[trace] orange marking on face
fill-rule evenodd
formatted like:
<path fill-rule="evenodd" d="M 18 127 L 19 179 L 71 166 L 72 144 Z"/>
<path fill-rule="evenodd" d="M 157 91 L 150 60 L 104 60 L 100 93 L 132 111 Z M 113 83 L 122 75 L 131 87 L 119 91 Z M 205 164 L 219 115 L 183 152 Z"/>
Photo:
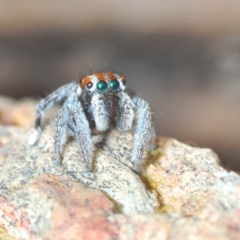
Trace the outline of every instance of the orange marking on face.
<path fill-rule="evenodd" d="M 121 77 L 120 75 L 121 80 L 125 80 L 126 82 L 126 78 L 125 77 L 121 75 Z"/>
<path fill-rule="evenodd" d="M 112 80 L 116 79 L 116 78 L 115 74 L 111 72 L 107 72 L 106 74 L 110 80 Z"/>
<path fill-rule="evenodd" d="M 84 77 L 81 82 L 80 85 L 80 87 L 83 89 L 90 81 L 91 83 L 91 78 L 88 76 L 86 77 Z"/>
<path fill-rule="evenodd" d="M 92 74 L 97 77 L 98 80 L 105 80 L 105 76 L 104 73 L 94 73 L 96 74 Z"/>
<path fill-rule="evenodd" d="M 112 80 L 117 79 L 117 78 L 114 73 L 110 72 L 97 72 L 99 73 L 95 73 L 91 75 L 85 77 L 81 80 L 80 87 L 83 89 L 90 81 L 91 83 L 91 76 L 95 76 L 99 81 L 102 80 L 106 81 L 107 80 L 106 77 L 111 81 Z M 124 76 L 120 75 L 121 80 L 126 80 L 126 78 Z"/>

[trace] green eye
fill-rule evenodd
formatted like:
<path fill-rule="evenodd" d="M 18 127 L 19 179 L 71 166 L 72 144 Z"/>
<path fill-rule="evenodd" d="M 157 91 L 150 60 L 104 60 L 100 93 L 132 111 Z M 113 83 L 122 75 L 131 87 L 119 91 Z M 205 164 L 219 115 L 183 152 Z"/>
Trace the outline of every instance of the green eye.
<path fill-rule="evenodd" d="M 116 80 L 112 80 L 110 83 L 110 86 L 112 90 L 118 90 L 119 88 L 119 81 L 115 79 Z"/>
<path fill-rule="evenodd" d="M 108 86 L 107 82 L 102 80 L 100 80 L 97 84 L 97 89 L 99 92 L 103 92 L 107 90 Z"/>

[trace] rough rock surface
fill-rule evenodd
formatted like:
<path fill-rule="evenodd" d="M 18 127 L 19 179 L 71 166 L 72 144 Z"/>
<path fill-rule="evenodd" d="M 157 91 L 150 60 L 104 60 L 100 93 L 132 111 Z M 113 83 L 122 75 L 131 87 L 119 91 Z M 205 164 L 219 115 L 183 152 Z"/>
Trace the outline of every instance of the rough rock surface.
<path fill-rule="evenodd" d="M 18 126 L 25 127 L 31 123 L 34 119 L 35 115 L 35 106 L 36 102 L 32 99 L 24 99 L 20 101 L 14 100 L 15 99 L 0 96 L 0 124 L 5 125 L 14 125 Z"/>
<path fill-rule="evenodd" d="M 197 216 L 203 219 L 214 220 L 219 219 L 227 211 L 231 211 L 236 208 L 239 209 L 240 205 L 240 179 L 239 175 L 232 171 L 228 172 L 222 167 L 216 154 L 210 149 L 204 149 L 190 146 L 173 139 L 162 138 L 156 143 L 158 144 L 157 151 L 159 151 L 159 157 L 148 166 L 145 173 L 145 176 L 152 188 L 157 192 L 161 199 L 162 211 L 173 212 L 178 212 L 185 216 Z"/>
<path fill-rule="evenodd" d="M 93 135 L 94 161 L 94 168 L 92 172 L 87 169 L 85 164 L 79 157 L 77 143 L 70 138 L 67 144 L 63 156 L 62 166 L 55 166 L 52 161 L 53 147 L 53 123 L 51 122 L 45 126 L 38 144 L 32 147 L 28 146 L 27 141 L 30 129 L 13 126 L 0 126 L 0 239 L 166 239 L 240 239 L 240 176 L 233 172 L 228 172 L 220 166 L 218 158 L 210 149 L 202 149 L 190 146 L 169 138 L 156 138 L 156 150 L 149 152 L 148 163 L 142 176 L 136 175 L 131 169 L 130 155 L 132 146 L 132 136 L 131 132 L 123 133 L 113 130 L 104 135 Z"/>

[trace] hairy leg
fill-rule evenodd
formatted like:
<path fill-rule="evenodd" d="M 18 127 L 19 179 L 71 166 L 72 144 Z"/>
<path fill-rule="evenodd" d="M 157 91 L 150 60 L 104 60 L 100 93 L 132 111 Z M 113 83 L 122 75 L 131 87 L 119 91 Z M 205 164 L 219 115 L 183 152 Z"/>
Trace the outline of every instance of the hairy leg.
<path fill-rule="evenodd" d="M 67 110 L 63 107 L 58 112 L 58 114 L 55 121 L 55 128 L 56 126 L 55 132 L 54 143 L 55 147 L 54 152 L 54 162 L 56 165 L 60 165 L 61 163 L 61 154 L 63 150 L 63 148 L 66 142 L 67 136 L 67 124 L 69 120 L 69 114 Z"/>
<path fill-rule="evenodd" d="M 136 97 L 132 100 L 136 107 L 136 123 L 134 135 L 134 145 L 132 155 L 132 160 L 134 165 L 133 167 L 136 172 L 141 172 L 144 159 L 146 155 L 146 150 L 149 144 L 151 137 L 153 137 L 154 133 L 152 118 L 152 113 L 150 108 L 147 102 L 145 100 Z"/>
<path fill-rule="evenodd" d="M 43 115 L 44 108 L 45 109 L 49 108 L 56 103 L 61 101 L 67 97 L 72 91 L 75 91 L 76 86 L 77 88 L 77 84 L 76 82 L 72 82 L 61 87 L 52 93 L 47 96 L 47 97 L 43 99 L 37 104 L 36 109 L 35 129 L 35 130 L 29 139 L 29 145 L 34 145 L 37 141 L 40 135 L 41 131 L 41 122 Z"/>
<path fill-rule="evenodd" d="M 94 94 L 91 101 L 93 118 L 94 118 L 96 126 L 96 129 L 100 131 L 104 131 L 108 129 L 110 124 L 109 113 L 106 107 L 103 99 L 102 98 L 99 94 Z"/>
<path fill-rule="evenodd" d="M 116 124 L 119 131 L 125 131 L 129 130 L 132 126 L 133 121 L 134 117 L 134 109 L 133 111 L 134 105 L 132 101 L 128 95 L 124 92 L 120 92 L 122 93 L 119 93 L 119 99 L 118 113 L 116 117 Z"/>
<path fill-rule="evenodd" d="M 67 122 L 66 120 L 68 134 L 69 133 L 74 136 L 79 146 L 80 155 L 87 164 L 90 169 L 92 168 L 92 151 L 91 134 L 91 130 L 89 126 L 89 123 L 83 110 L 83 108 L 76 94 L 72 94 L 65 102 L 63 106 L 67 113 Z M 57 138 L 61 138 L 60 136 Z"/>

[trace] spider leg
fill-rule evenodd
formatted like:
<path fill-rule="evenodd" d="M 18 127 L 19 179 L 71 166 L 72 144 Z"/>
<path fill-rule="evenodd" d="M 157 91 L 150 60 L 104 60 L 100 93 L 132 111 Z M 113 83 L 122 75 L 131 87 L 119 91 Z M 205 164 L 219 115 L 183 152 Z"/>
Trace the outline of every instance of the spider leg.
<path fill-rule="evenodd" d="M 35 130 L 29 139 L 29 145 L 34 145 L 37 141 L 40 135 L 41 131 L 41 122 L 43 115 L 44 108 L 45 109 L 52 107 L 51 106 L 67 97 L 68 94 L 72 92 L 77 85 L 77 83 L 76 82 L 72 82 L 61 87 L 52 93 L 47 96 L 47 97 L 43 99 L 37 104 L 36 109 L 35 129 Z"/>
<path fill-rule="evenodd" d="M 141 172 L 144 159 L 146 155 L 146 149 L 150 141 L 150 140 L 154 135 L 154 131 L 152 119 L 152 113 L 150 108 L 147 102 L 144 100 L 140 98 L 136 97 L 133 98 L 133 103 L 135 104 L 136 108 L 136 119 L 134 137 L 134 145 L 132 153 L 133 169 L 137 172 Z"/>
<path fill-rule="evenodd" d="M 121 92 L 119 95 L 119 99 L 118 113 L 116 117 L 116 124 L 119 131 L 128 131 L 132 126 L 133 121 L 134 117 L 134 105 L 132 101 L 128 95 L 124 92 Z"/>
<path fill-rule="evenodd" d="M 73 135 L 78 143 L 81 157 L 85 160 L 91 169 L 92 161 L 92 152 L 91 135 L 91 131 L 86 117 L 81 104 L 77 97 L 76 93 L 73 93 L 65 102 L 61 111 L 56 121 L 55 145 L 55 158 L 54 160 L 56 164 L 60 164 L 60 155 L 62 152 L 66 139 L 66 133 Z"/>
<path fill-rule="evenodd" d="M 55 147 L 54 156 L 54 162 L 56 165 L 60 165 L 61 163 L 61 157 L 60 157 L 63 150 L 63 148 L 66 142 L 67 137 L 67 133 L 66 129 L 67 127 L 67 123 L 69 120 L 69 114 L 67 110 L 63 107 L 58 112 L 58 114 L 55 121 L 55 128 L 56 126 L 55 132 L 54 143 Z"/>
<path fill-rule="evenodd" d="M 94 120 L 95 120 L 96 128 L 99 131 L 104 131 L 108 129 L 110 124 L 109 113 L 105 105 L 104 101 L 101 96 L 102 95 L 96 94 L 95 93 L 92 97 L 91 103 L 92 107 L 92 112 Z"/>

